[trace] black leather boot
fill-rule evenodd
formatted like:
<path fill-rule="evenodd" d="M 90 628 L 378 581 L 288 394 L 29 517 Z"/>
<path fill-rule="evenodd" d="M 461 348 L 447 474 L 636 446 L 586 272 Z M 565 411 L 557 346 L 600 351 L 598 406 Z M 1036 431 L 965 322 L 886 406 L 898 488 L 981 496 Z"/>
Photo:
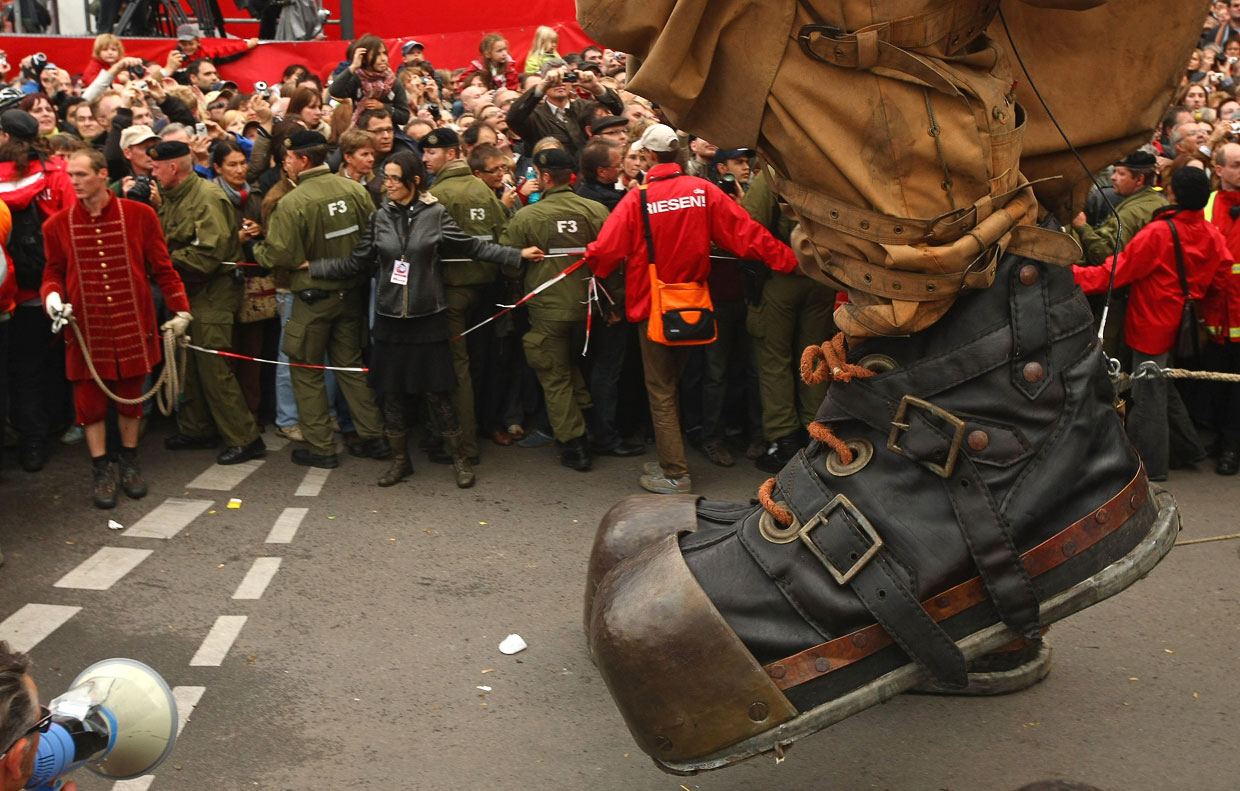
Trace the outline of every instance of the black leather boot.
<path fill-rule="evenodd" d="M 121 487 L 125 494 L 132 499 L 141 499 L 149 492 L 137 456 L 137 449 L 121 447 L 119 459 L 119 464 Z"/>
<path fill-rule="evenodd" d="M 592 460 L 588 443 L 584 435 L 563 443 L 560 455 L 561 464 L 574 470 L 582 472 L 590 471 L 592 464 Z"/>
<path fill-rule="evenodd" d="M 670 771 L 688 772 L 724 766 L 786 745 L 929 679 L 940 689 L 964 689 L 970 662 L 1021 637 L 1036 645 L 1043 626 L 1117 592 L 1148 572 L 1172 545 L 1179 520 L 1171 497 L 1151 491 L 1113 407 L 1114 392 L 1092 330 L 1092 314 L 1066 269 L 1007 255 L 991 288 L 962 295 L 942 320 L 912 337 L 871 339 L 844 354 L 843 339 L 823 349 L 817 369 L 835 379 L 811 429 L 813 441 L 759 490 L 759 507 L 702 501 L 694 507 L 695 532 L 684 532 L 685 503 L 668 504 L 667 522 L 676 528 L 591 585 L 590 642 L 599 669 L 639 745 Z"/>

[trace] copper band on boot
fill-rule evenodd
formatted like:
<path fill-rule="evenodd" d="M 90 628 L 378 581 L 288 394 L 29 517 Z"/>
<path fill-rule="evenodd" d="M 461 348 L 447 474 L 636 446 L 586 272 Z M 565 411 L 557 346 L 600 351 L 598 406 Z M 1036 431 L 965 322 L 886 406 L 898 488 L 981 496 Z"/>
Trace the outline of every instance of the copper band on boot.
<path fill-rule="evenodd" d="M 1126 487 L 1100 507 L 1041 544 L 1024 553 L 1020 558 L 1029 576 L 1034 578 L 1058 566 L 1095 544 L 1120 527 L 1143 506 L 1148 496 L 1148 483 L 1143 467 Z M 893 644 L 892 638 L 879 625 L 875 624 L 766 665 L 764 669 L 779 689 L 789 689 L 866 658 Z M 980 577 L 975 577 L 923 602 L 922 606 L 934 621 L 941 622 L 987 600 L 986 588 Z"/>

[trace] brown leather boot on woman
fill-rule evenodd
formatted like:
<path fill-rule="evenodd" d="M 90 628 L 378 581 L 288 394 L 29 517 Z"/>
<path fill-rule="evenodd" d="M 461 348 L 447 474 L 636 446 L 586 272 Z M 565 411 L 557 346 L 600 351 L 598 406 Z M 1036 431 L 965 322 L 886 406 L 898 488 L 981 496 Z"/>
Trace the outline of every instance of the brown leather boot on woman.
<path fill-rule="evenodd" d="M 391 487 L 413 473 L 413 469 L 407 449 L 407 434 L 403 432 L 385 432 L 392 451 L 392 460 L 389 469 L 376 481 L 380 487 Z"/>
<path fill-rule="evenodd" d="M 460 429 L 443 433 L 446 448 L 450 451 L 457 484 L 458 488 L 470 488 L 475 484 L 476 478 L 469 460 L 462 449 L 462 433 Z"/>

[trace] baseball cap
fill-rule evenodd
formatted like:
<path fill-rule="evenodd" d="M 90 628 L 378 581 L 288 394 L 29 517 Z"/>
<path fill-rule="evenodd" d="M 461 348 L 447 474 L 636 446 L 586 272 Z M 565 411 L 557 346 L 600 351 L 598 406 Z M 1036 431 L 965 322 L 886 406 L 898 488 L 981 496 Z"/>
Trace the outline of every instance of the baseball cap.
<path fill-rule="evenodd" d="M 734 149 L 728 149 L 718 148 L 713 157 L 713 164 L 723 164 L 732 159 L 747 158 L 752 157 L 754 153 L 751 149 L 742 148 Z"/>
<path fill-rule="evenodd" d="M 176 36 L 178 41 L 189 41 L 201 37 L 201 32 L 199 26 L 193 23 L 186 23 L 177 27 Z"/>
<path fill-rule="evenodd" d="M 639 141 L 641 148 L 657 152 L 668 152 L 677 150 L 679 146 L 679 140 L 675 131 L 669 126 L 662 124 L 655 124 L 646 129 Z"/>
<path fill-rule="evenodd" d="M 411 40 L 401 44 L 401 49 L 402 55 L 409 55 L 414 48 L 424 49 L 424 45 L 420 41 Z"/>
<path fill-rule="evenodd" d="M 119 144 L 121 149 L 125 149 L 152 139 L 156 140 L 160 139 L 150 126 L 144 125 L 133 125 L 124 129 L 121 134 Z"/>

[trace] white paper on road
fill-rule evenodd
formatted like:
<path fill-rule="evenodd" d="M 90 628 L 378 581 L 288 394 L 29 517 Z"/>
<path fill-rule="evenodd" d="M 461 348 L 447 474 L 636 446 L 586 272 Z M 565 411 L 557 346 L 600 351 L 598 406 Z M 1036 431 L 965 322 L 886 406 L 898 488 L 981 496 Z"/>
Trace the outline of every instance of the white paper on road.
<path fill-rule="evenodd" d="M 190 662 L 190 666 L 219 666 L 224 660 L 247 620 L 247 616 L 219 616 L 198 650 Z"/>
<path fill-rule="evenodd" d="M 162 503 L 123 533 L 126 537 L 166 539 L 172 538 L 210 507 L 214 504 L 212 500 L 169 498 Z"/>
<path fill-rule="evenodd" d="M 107 590 L 145 559 L 152 554 L 153 550 L 113 547 L 103 547 L 55 583 L 53 587 L 92 590 Z"/>
<path fill-rule="evenodd" d="M 0 639 L 8 642 L 14 651 L 28 652 L 83 608 L 82 607 L 31 603 L 26 605 L 0 623 Z"/>

